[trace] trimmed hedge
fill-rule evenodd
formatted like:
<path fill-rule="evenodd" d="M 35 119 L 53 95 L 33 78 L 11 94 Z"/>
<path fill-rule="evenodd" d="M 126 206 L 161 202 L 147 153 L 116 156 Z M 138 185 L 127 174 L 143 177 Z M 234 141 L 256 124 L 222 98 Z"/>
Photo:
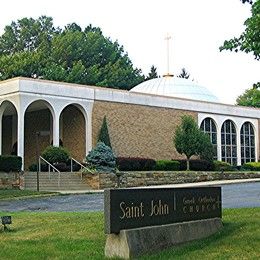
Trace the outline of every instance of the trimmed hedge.
<path fill-rule="evenodd" d="M 235 169 L 232 165 L 226 162 L 220 161 L 215 161 L 213 162 L 214 164 L 214 170 L 217 171 L 234 171 Z"/>
<path fill-rule="evenodd" d="M 66 149 L 62 147 L 49 146 L 43 151 L 42 156 L 42 157 L 50 163 L 52 164 L 59 163 L 66 163 L 69 159 L 69 153 Z"/>
<path fill-rule="evenodd" d="M 166 160 L 158 160 L 157 162 L 156 160 L 155 170 L 168 171 L 178 171 L 180 168 L 180 162 L 176 161 Z"/>
<path fill-rule="evenodd" d="M 201 160 L 197 159 L 199 160 L 190 160 L 190 170 L 197 171 L 213 171 L 214 169 L 214 163 L 206 160 Z M 175 160 L 178 161 L 180 164 L 180 170 L 186 170 L 187 166 L 187 161 L 185 160 Z"/>
<path fill-rule="evenodd" d="M 260 162 L 247 162 L 249 163 L 245 163 L 242 167 L 243 170 L 258 171 L 260 171 Z"/>
<path fill-rule="evenodd" d="M 0 171 L 8 172 L 13 171 L 21 171 L 22 163 L 22 158 L 18 156 L 12 155 L 4 155 L 0 156 Z"/>
<path fill-rule="evenodd" d="M 117 166 L 120 171 L 147 171 L 152 170 L 155 168 L 156 162 L 155 160 L 146 158 L 132 157 L 118 157 L 117 160 Z"/>
<path fill-rule="evenodd" d="M 66 164 L 64 163 L 60 163 L 54 164 L 54 168 L 55 166 L 59 171 L 64 172 L 69 172 L 71 171 L 71 167 L 70 162 Z M 48 170 L 48 166 L 45 162 L 41 163 L 41 172 L 47 172 Z M 37 165 L 34 163 L 28 167 L 29 171 L 34 172 L 38 171 L 37 170 Z M 73 171 L 79 171 L 81 168 L 79 164 L 73 163 L 72 168 L 73 166 Z M 52 171 L 52 167 L 50 170 Z"/>

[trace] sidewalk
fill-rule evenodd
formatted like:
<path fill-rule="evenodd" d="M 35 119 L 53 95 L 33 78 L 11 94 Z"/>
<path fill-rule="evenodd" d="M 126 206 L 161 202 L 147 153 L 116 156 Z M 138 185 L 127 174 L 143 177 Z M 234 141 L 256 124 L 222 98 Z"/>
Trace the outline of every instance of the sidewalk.
<path fill-rule="evenodd" d="M 243 183 L 258 182 L 260 182 L 260 178 L 256 178 L 254 179 L 242 179 L 228 180 L 208 181 L 204 182 L 188 183 L 175 184 L 161 185 L 148 186 L 138 187 L 134 187 L 137 188 L 171 188 L 190 187 L 194 187 L 213 186 L 226 185 Z M 103 190 L 66 190 L 64 191 L 56 191 L 59 192 L 61 194 L 77 194 L 96 193 L 102 193 L 105 191 Z"/>

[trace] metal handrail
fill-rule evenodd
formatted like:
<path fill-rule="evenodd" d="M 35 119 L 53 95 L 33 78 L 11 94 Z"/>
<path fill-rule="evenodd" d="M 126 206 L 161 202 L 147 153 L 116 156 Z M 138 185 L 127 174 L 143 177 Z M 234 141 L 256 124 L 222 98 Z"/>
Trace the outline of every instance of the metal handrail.
<path fill-rule="evenodd" d="M 39 156 L 39 163 L 38 161 L 39 165 L 39 172 L 41 172 L 41 160 L 43 160 L 46 164 L 47 162 L 48 168 L 49 180 L 50 178 L 50 170 L 51 168 L 58 173 L 58 187 L 60 187 L 60 184 L 61 172 L 54 166 L 41 156 Z"/>
<path fill-rule="evenodd" d="M 71 172 L 73 172 L 73 161 L 77 164 L 81 166 L 81 170 L 83 169 L 87 170 L 88 171 L 90 170 L 85 166 L 79 162 L 75 159 L 71 157 L 70 159 L 71 161 Z M 81 171 L 81 179 L 82 181 L 83 172 Z"/>

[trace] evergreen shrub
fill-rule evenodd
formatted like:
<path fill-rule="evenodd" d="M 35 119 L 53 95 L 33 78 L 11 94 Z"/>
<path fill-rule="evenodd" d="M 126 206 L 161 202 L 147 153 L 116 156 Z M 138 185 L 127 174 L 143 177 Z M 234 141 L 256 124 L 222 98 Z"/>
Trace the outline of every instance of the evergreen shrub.
<path fill-rule="evenodd" d="M 245 163 L 242 167 L 243 170 L 258 171 L 260 171 L 260 162 L 247 162 L 249 163 Z"/>
<path fill-rule="evenodd" d="M 196 160 L 190 160 L 190 170 L 197 171 L 213 171 L 214 169 L 214 163 L 206 160 L 202 160 L 198 159 Z M 178 161 L 180 164 L 180 170 L 186 170 L 187 168 L 187 162 L 184 158 L 183 160 L 175 160 Z"/>
<path fill-rule="evenodd" d="M 157 162 L 156 160 L 155 170 L 168 171 L 178 171 L 180 168 L 180 162 L 171 160 L 158 160 Z"/>
<path fill-rule="evenodd" d="M 22 158 L 18 156 L 12 155 L 1 155 L 0 158 L 0 171 L 8 172 L 13 171 L 21 171 L 22 163 Z"/>
<path fill-rule="evenodd" d="M 156 163 L 156 161 L 152 159 L 135 157 L 118 157 L 117 160 L 117 166 L 120 171 L 145 171 L 154 170 Z"/>
<path fill-rule="evenodd" d="M 97 169 L 95 170 L 107 172 L 111 172 L 115 171 L 116 163 L 116 158 L 111 148 L 103 143 L 104 142 L 98 142 L 95 148 L 92 149 L 89 153 L 86 158 L 89 163 Z"/>
<path fill-rule="evenodd" d="M 49 146 L 43 151 L 42 156 L 42 157 L 50 163 L 52 164 L 63 163 L 67 163 L 67 162 L 69 159 L 69 153 L 65 148 L 61 147 L 51 146 Z"/>
<path fill-rule="evenodd" d="M 220 161 L 215 161 L 213 162 L 214 164 L 214 170 L 217 171 L 234 171 L 235 169 L 232 165 L 226 162 Z"/>
<path fill-rule="evenodd" d="M 98 142 L 102 142 L 106 145 L 110 147 L 112 149 L 109 133 L 108 128 L 106 117 L 106 115 L 103 119 L 103 121 L 99 134 L 98 138 Z"/>

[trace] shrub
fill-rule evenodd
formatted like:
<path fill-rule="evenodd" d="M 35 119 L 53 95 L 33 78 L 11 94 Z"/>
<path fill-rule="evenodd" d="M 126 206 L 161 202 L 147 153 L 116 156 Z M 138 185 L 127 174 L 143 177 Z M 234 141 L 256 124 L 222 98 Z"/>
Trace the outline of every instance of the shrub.
<path fill-rule="evenodd" d="M 232 165 L 226 162 L 220 161 L 214 161 L 214 170 L 217 171 L 233 171 L 234 169 Z"/>
<path fill-rule="evenodd" d="M 98 142 L 96 147 L 92 149 L 86 158 L 89 163 L 94 166 L 97 170 L 101 171 L 110 172 L 114 171 L 116 166 L 116 158 L 111 148 L 107 146 L 102 142 Z"/>
<path fill-rule="evenodd" d="M 260 171 L 260 162 L 247 162 L 249 163 L 245 163 L 242 167 L 242 169 L 246 170 L 255 171 Z"/>
<path fill-rule="evenodd" d="M 153 170 L 156 164 L 156 161 L 152 159 L 143 158 L 133 157 L 118 157 L 117 160 L 117 165 L 119 170 L 122 171 L 146 171 Z"/>
<path fill-rule="evenodd" d="M 190 170 L 197 171 L 210 171 L 214 170 L 214 166 L 213 162 L 210 162 L 206 160 L 201 160 L 197 159 L 199 160 L 190 160 Z M 177 160 L 180 164 L 180 170 L 186 170 L 187 167 L 186 166 L 187 164 L 185 159 L 183 160 Z"/>
<path fill-rule="evenodd" d="M 156 160 L 155 170 L 170 171 L 178 171 L 180 168 L 180 162 L 176 161 L 166 160 L 158 160 L 157 162 Z"/>
<path fill-rule="evenodd" d="M 37 166 L 39 166 L 35 163 L 32 164 L 28 167 L 29 171 L 34 172 L 38 171 L 37 170 Z M 41 171 L 44 172 L 48 171 L 48 165 L 45 163 L 41 163 Z"/>
<path fill-rule="evenodd" d="M 44 151 L 42 154 L 42 157 L 50 163 L 52 164 L 59 163 L 66 163 L 69 159 L 69 153 L 66 149 L 62 147 L 48 146 Z"/>
<path fill-rule="evenodd" d="M 110 147 L 112 149 L 109 133 L 108 128 L 106 117 L 106 115 L 103 119 L 103 121 L 99 134 L 98 138 L 98 142 L 102 142 L 106 145 Z"/>
<path fill-rule="evenodd" d="M 0 156 L 0 171 L 8 172 L 13 171 L 20 171 L 22 166 L 22 158 L 18 156 L 12 155 L 4 155 Z"/>

